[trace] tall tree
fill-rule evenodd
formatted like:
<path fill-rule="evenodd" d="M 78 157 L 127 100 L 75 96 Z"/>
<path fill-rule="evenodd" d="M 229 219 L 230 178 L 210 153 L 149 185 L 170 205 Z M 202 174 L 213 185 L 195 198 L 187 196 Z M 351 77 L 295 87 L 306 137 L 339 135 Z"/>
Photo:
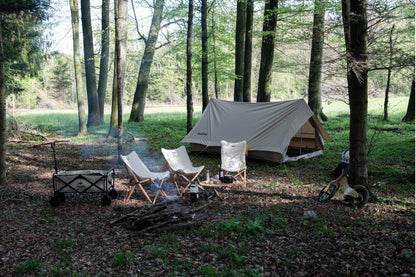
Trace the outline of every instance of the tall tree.
<path fill-rule="evenodd" d="M 212 22 L 212 36 L 213 44 L 212 42 L 213 48 L 213 56 L 214 82 L 215 98 L 218 99 L 219 97 L 219 86 L 218 77 L 217 58 L 217 53 L 216 38 L 215 31 L 216 33 L 215 23 L 215 19 L 214 17 L 215 13 L 213 8 L 211 13 L 212 17 L 211 16 Z"/>
<path fill-rule="evenodd" d="M 274 51 L 276 31 L 277 16 L 278 0 L 266 0 L 264 11 L 264 17 L 262 37 L 261 56 L 259 77 L 258 86 L 257 102 L 270 102 L 271 98 L 272 71 L 274 56 Z"/>
<path fill-rule="evenodd" d="M 252 59 L 252 38 L 253 24 L 254 0 L 247 0 L 246 19 L 246 31 L 245 38 L 244 61 L 243 94 L 243 102 L 251 102 L 251 81 Z"/>
<path fill-rule="evenodd" d="M 71 13 L 71 18 L 73 38 L 73 56 L 75 76 L 76 90 L 77 102 L 78 108 L 78 112 L 79 126 L 78 135 L 85 135 L 87 132 L 85 113 L 84 101 L 83 86 L 82 73 L 80 53 L 79 32 L 79 25 L 78 4 L 78 0 L 69 0 L 70 7 Z"/>
<path fill-rule="evenodd" d="M 92 31 L 91 20 L 90 0 L 81 0 L 81 13 L 83 36 L 84 54 L 85 70 L 86 80 L 86 84 L 88 103 L 88 119 L 87 126 L 95 126 L 99 125 L 101 121 L 100 118 L 99 103 L 97 90 L 96 83 L 96 78 L 94 56 L 94 48 Z"/>
<path fill-rule="evenodd" d="M 243 101 L 244 74 L 244 54 L 245 46 L 246 26 L 247 0 L 237 0 L 236 28 L 235 45 L 235 74 L 234 97 L 234 101 Z"/>
<path fill-rule="evenodd" d="M 102 15 L 101 20 L 102 24 L 101 37 L 101 45 L 100 66 L 98 86 L 98 92 L 100 123 L 102 124 L 104 120 L 104 108 L 108 76 L 108 70 L 110 42 L 110 29 L 109 10 L 109 6 L 110 0 L 102 0 Z"/>
<path fill-rule="evenodd" d="M 128 0 L 115 0 L 115 23 L 116 43 L 115 47 L 116 69 L 117 96 L 118 109 L 118 154 L 119 160 L 122 153 L 123 120 L 122 112 L 123 112 L 122 106 L 123 100 L 124 81 L 125 77 L 126 59 L 126 53 L 127 31 L 127 12 Z"/>
<path fill-rule="evenodd" d="M 3 36 L 4 30 L 3 23 L 7 14 L 14 14 L 16 19 L 24 21 L 24 15 L 29 14 L 32 16 L 34 21 L 41 21 L 44 17 L 45 12 L 49 6 L 48 2 L 37 0 L 28 0 L 26 1 L 4 1 L 0 7 L 0 187 L 4 187 L 6 184 L 6 170 L 7 172 L 6 163 L 6 103 L 7 85 L 5 64 L 7 62 L 5 53 Z M 20 38 L 14 37 L 15 42 Z M 38 40 L 40 37 L 34 37 L 32 38 Z"/>
<path fill-rule="evenodd" d="M 161 26 L 161 22 L 163 17 L 163 11 L 165 0 L 156 0 L 151 24 L 149 32 L 147 39 L 141 36 L 145 43 L 145 48 L 140 67 L 137 84 L 132 105 L 129 121 L 138 122 L 144 120 L 144 111 L 146 99 L 146 95 L 148 90 L 149 77 L 155 51 L 156 47 L 156 44 Z"/>
<path fill-rule="evenodd" d="M 29 6 L 41 9 L 43 5 L 48 5 L 48 1 L 37 0 L 21 1 L 3 0 L 0 4 L 0 11 L 7 9 L 11 11 L 2 12 L 0 19 L 2 23 L 3 48 L 5 59 L 6 88 L 8 94 L 17 94 L 23 91 L 23 80 L 26 76 L 37 77 L 41 69 L 41 64 L 44 56 L 42 52 L 44 44 L 43 33 L 45 27 L 42 23 L 43 18 L 39 18 L 40 16 L 44 17 L 45 13 L 40 11 L 33 12 L 26 9 L 23 11 L 19 11 L 20 7 Z"/>
<path fill-rule="evenodd" d="M 2 23 L 0 19 L 0 187 L 4 187 L 6 184 L 6 121 L 6 83 L 5 68 L 4 66 L 5 62 L 5 58 L 3 49 L 2 28 Z"/>
<path fill-rule="evenodd" d="M 368 151 L 367 140 L 368 90 L 367 40 L 367 0 L 342 0 L 342 9 L 347 58 L 347 74 L 350 114 L 350 127 L 349 144 L 350 155 L 349 182 L 355 185 L 367 185 L 368 181 L 368 159 L 367 155 Z"/>
<path fill-rule="evenodd" d="M 207 0 L 201 0 L 201 30 L 202 30 L 201 34 L 202 56 L 201 75 L 202 73 L 202 111 L 204 111 L 209 102 L 208 87 L 208 28 L 207 23 L 208 9 Z"/>
<path fill-rule="evenodd" d="M 409 98 L 408 106 L 406 115 L 403 117 L 402 121 L 405 122 L 410 123 L 414 123 L 415 121 L 415 79 L 413 76 L 412 81 L 411 90 Z"/>
<path fill-rule="evenodd" d="M 111 107 L 110 124 L 110 128 L 107 136 L 110 137 L 116 138 L 118 134 L 118 108 L 117 87 L 117 60 L 115 56 L 114 58 L 114 70 L 113 74 L 112 95 L 112 103 Z"/>
<path fill-rule="evenodd" d="M 325 3 L 324 0 L 315 0 L 312 41 L 310 61 L 309 77 L 308 88 L 308 104 L 311 109 L 317 117 L 321 120 L 325 121 L 328 119 L 325 115 L 322 110 L 321 89 L 321 75 L 323 54 L 324 34 Z"/>
<path fill-rule="evenodd" d="M 392 65 L 393 51 L 393 33 L 395 24 L 394 26 L 394 23 L 392 27 L 391 27 L 389 39 L 389 65 L 387 71 L 387 81 L 385 93 L 384 110 L 384 114 L 383 119 L 384 121 L 388 121 L 388 106 L 389 94 L 391 78 Z"/>
<path fill-rule="evenodd" d="M 193 111 L 192 88 L 192 39 L 193 17 L 193 0 L 189 0 L 188 9 L 187 35 L 186 44 L 186 84 L 187 106 L 187 133 L 189 133 L 193 127 Z"/>

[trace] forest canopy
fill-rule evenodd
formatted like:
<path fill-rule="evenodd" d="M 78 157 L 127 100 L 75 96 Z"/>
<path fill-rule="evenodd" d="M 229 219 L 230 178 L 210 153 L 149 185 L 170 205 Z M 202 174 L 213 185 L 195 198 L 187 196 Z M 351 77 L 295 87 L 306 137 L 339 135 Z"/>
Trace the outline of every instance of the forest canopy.
<path fill-rule="evenodd" d="M 67 2 L 59 1 L 53 4 L 48 14 L 53 14 L 47 25 L 38 20 L 10 15 L 3 18 L 5 42 L 5 52 L 10 64 L 6 67 L 9 72 L 8 93 L 15 95 L 13 104 L 11 95 L 8 99 L 9 107 L 33 108 L 47 98 L 51 98 L 63 103 L 75 103 L 74 75 L 72 65 L 72 54 L 48 51 L 55 42 L 50 39 L 52 25 L 61 22 L 68 30 L 69 8 Z M 382 96 L 387 82 L 387 69 L 392 68 L 390 88 L 391 93 L 409 93 L 414 65 L 414 5 L 409 1 L 371 1 L 368 6 L 369 20 L 369 62 L 371 66 L 369 74 L 369 95 Z M 291 99 L 307 95 L 313 16 L 313 1 L 281 1 L 278 6 L 271 97 L 275 99 Z M 186 46 L 187 8 L 185 3 L 174 1 L 166 1 L 148 85 L 147 101 L 162 103 L 184 103 L 186 95 L 184 88 L 186 77 Z M 208 3 L 208 89 L 209 97 L 214 97 L 217 90 L 220 98 L 232 98 L 234 82 L 235 22 L 236 5 L 232 2 L 215 0 Z M 345 59 L 345 51 L 340 3 L 336 2 L 325 2 L 325 39 L 323 53 L 322 80 L 321 90 L 323 99 L 346 98 Z M 129 10 L 126 75 L 124 101 L 126 105 L 132 103 L 136 85 L 139 66 L 142 61 L 145 41 L 153 11 L 152 4 L 133 0 L 129 5 Z M 195 2 L 193 39 L 193 92 L 195 101 L 201 101 L 201 12 L 200 2 Z M 251 97 L 256 98 L 259 71 L 264 2 L 255 2 L 253 19 L 252 90 Z M 101 2 L 93 1 L 92 5 L 95 65 L 98 69 L 101 49 Z M 114 24 L 110 23 L 110 40 L 114 40 Z M 110 42 L 110 56 L 114 57 L 114 44 Z M 106 104 L 111 103 L 111 93 L 106 93 Z M 111 91 L 112 78 L 108 78 L 107 91 Z M 111 76 L 115 65 L 110 61 L 109 76 Z M 24 89 L 25 94 L 15 94 Z M 114 11 L 110 2 L 110 13 Z M 11 26 L 18 26 L 12 32 Z M 57 17 L 57 13 L 65 15 Z M 71 38 L 70 32 L 66 35 Z"/>

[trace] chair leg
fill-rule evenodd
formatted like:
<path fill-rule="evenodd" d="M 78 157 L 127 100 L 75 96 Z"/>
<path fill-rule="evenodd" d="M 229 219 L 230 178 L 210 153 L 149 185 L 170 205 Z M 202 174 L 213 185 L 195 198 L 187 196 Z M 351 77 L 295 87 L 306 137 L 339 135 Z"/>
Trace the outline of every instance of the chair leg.
<path fill-rule="evenodd" d="M 238 182 L 242 182 L 242 187 L 245 188 L 246 188 L 246 170 L 245 170 L 238 172 L 233 176 L 237 183 Z M 230 172 L 226 172 L 227 175 Z M 242 179 L 240 180 L 236 179 L 238 178 Z"/>
<path fill-rule="evenodd" d="M 136 189 L 136 185 L 133 185 L 133 186 L 129 193 L 125 196 L 124 201 L 125 202 L 129 200 L 132 194 L 135 190 Z"/>
<path fill-rule="evenodd" d="M 186 176 L 182 175 L 178 175 L 181 177 L 182 177 L 185 182 L 185 187 L 180 194 L 181 197 L 185 191 L 186 193 L 186 191 L 189 187 L 191 184 L 192 180 L 189 180 Z"/>
<path fill-rule="evenodd" d="M 176 178 L 177 174 L 174 174 L 169 177 L 169 181 L 170 183 L 174 183 L 177 191 L 179 195 L 181 194 L 180 191 L 180 189 L 176 181 Z"/>
<path fill-rule="evenodd" d="M 175 179 L 174 183 L 178 192 L 179 195 L 181 196 L 182 195 L 179 185 L 178 185 L 176 180 Z"/>
<path fill-rule="evenodd" d="M 154 197 L 153 201 L 150 202 L 153 204 L 155 204 L 156 201 L 159 194 L 160 194 L 160 190 L 159 189 L 156 193 L 155 197 Z"/>
<path fill-rule="evenodd" d="M 167 198 L 168 196 L 164 189 L 163 190 L 163 186 L 164 178 L 159 182 L 161 183 L 158 184 L 152 180 L 153 184 L 156 186 L 157 190 L 155 197 L 153 201 L 153 205 L 156 202 L 159 195 L 163 195 L 161 196 Z"/>
<path fill-rule="evenodd" d="M 200 170 L 200 171 L 196 173 L 194 177 L 192 178 L 191 182 L 192 182 L 196 180 L 198 186 L 201 190 L 205 190 L 201 184 L 200 179 L 199 181 L 199 176 L 203 169 Z"/>
<path fill-rule="evenodd" d="M 142 192 L 148 200 L 150 203 L 154 203 L 153 202 L 148 195 L 141 184 L 140 182 L 139 184 L 138 184 Z"/>
<path fill-rule="evenodd" d="M 245 168 L 243 175 L 244 173 L 244 188 L 248 187 L 247 186 L 246 172 L 246 170 Z"/>
<path fill-rule="evenodd" d="M 167 195 L 164 189 L 163 190 L 163 186 L 164 178 L 160 181 L 159 185 L 159 189 L 163 197 L 164 196 L 166 199 Z"/>

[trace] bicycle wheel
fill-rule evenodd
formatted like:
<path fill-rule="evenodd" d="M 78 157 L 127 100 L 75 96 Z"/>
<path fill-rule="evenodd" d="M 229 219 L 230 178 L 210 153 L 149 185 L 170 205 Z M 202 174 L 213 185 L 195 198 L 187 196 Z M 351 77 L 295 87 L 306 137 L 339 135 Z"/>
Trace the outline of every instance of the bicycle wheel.
<path fill-rule="evenodd" d="M 359 195 L 358 199 L 350 196 L 347 199 L 347 200 L 351 206 L 353 206 L 359 208 L 363 207 L 368 201 L 369 199 L 369 193 L 367 189 L 363 187 L 359 187 L 361 188 L 354 188 L 357 192 Z"/>
<path fill-rule="evenodd" d="M 319 202 L 323 202 L 329 200 L 334 196 L 338 189 L 338 186 L 334 183 L 330 183 L 321 190 L 319 194 L 318 199 Z"/>

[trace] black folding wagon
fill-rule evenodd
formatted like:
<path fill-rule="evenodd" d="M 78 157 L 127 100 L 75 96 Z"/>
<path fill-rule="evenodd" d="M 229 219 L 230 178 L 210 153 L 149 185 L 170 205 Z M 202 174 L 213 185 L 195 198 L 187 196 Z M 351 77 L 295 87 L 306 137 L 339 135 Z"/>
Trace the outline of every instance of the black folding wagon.
<path fill-rule="evenodd" d="M 103 195 L 101 202 L 102 206 L 110 205 L 113 199 L 117 198 L 118 193 L 115 189 L 115 170 L 112 168 L 108 170 L 73 170 L 69 171 L 65 170 L 58 170 L 55 147 L 55 142 L 51 142 L 51 146 L 53 150 L 55 167 L 55 171 L 52 178 L 53 188 L 54 194 L 49 201 L 51 206 L 55 207 L 65 200 L 65 193 L 102 193 Z"/>

